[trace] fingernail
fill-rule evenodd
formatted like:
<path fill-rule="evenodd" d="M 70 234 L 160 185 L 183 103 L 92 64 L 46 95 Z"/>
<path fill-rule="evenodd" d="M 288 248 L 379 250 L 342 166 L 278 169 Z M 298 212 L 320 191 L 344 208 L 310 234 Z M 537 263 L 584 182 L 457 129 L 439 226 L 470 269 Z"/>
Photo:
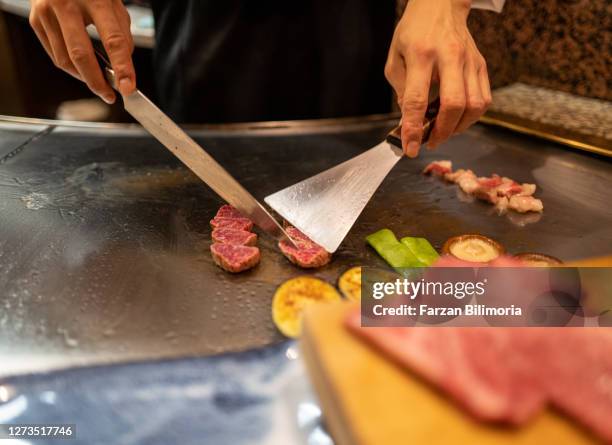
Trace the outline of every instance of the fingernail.
<path fill-rule="evenodd" d="M 101 96 L 101 97 L 103 101 L 110 105 L 114 103 L 115 99 L 116 98 L 112 95 L 109 94 Z"/>
<path fill-rule="evenodd" d="M 119 89 L 123 95 L 127 95 L 127 94 L 131 93 L 132 87 L 132 82 L 130 78 L 126 77 L 119 79 Z"/>
<path fill-rule="evenodd" d="M 413 158 L 417 156 L 420 146 L 420 144 L 416 141 L 410 141 L 407 146 L 407 156 Z"/>

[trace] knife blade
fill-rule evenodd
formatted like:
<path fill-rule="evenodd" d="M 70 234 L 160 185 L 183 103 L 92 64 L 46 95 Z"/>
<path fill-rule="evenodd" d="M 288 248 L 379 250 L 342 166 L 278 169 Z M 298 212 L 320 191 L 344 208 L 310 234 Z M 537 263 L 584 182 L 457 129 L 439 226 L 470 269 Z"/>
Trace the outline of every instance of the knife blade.
<path fill-rule="evenodd" d="M 257 200 L 202 148 L 145 96 L 137 90 L 128 96 L 123 97 L 125 109 L 150 133 L 179 159 L 214 191 L 227 202 L 253 221 L 256 225 L 277 238 L 286 236 L 282 227 Z"/>
<path fill-rule="evenodd" d="M 141 92 L 137 90 L 127 96 L 122 96 L 125 108 L 144 128 L 181 161 L 223 199 L 253 221 L 256 225 L 277 239 L 285 238 L 293 242 L 273 216 L 239 183 L 198 144 Z M 113 70 L 107 66 L 106 60 L 101 54 L 97 53 L 98 57 L 104 65 L 103 69 L 110 85 L 117 91 Z"/>

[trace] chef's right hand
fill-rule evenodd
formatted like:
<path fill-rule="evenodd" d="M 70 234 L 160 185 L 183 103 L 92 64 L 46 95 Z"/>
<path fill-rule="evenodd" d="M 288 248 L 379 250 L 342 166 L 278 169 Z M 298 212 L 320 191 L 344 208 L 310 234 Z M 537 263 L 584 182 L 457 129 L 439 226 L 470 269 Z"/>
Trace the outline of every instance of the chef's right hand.
<path fill-rule="evenodd" d="M 391 43 L 385 71 L 385 75 L 396 92 L 402 112 L 402 142 L 405 153 L 411 157 L 417 157 L 420 148 L 423 134 L 423 120 L 427 107 L 430 87 L 433 82 L 439 84 L 440 108 L 428 145 L 433 148 L 448 139 L 451 135 L 462 132 L 479 119 L 491 102 L 491 93 L 485 60 L 479 51 L 468 29 L 467 20 L 471 4 L 471 0 L 410 0 L 397 26 Z"/>
<path fill-rule="evenodd" d="M 94 24 L 108 55 L 118 83 L 118 87 L 122 95 L 128 95 L 136 89 L 135 72 L 131 57 L 134 47 L 130 29 L 130 17 L 121 0 L 30 0 L 31 6 L 29 21 L 42 45 L 56 66 L 86 83 L 91 90 L 109 104 L 115 102 L 115 94 L 105 79 L 95 56 L 92 44 L 86 28 L 90 24 Z"/>

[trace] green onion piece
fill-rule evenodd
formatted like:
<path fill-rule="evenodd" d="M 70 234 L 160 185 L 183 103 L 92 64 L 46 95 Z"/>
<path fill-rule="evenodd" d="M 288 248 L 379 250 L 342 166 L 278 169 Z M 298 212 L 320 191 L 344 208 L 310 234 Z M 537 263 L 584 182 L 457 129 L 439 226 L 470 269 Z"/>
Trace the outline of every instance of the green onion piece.
<path fill-rule="evenodd" d="M 429 242 L 426 238 L 410 237 L 405 237 L 401 239 L 401 243 L 408 247 L 417 259 L 428 266 L 434 263 L 439 257 L 438 253 Z"/>
<path fill-rule="evenodd" d="M 395 268 L 425 267 L 425 263 L 420 262 L 407 246 L 399 242 L 392 231 L 388 229 L 382 229 L 367 236 L 366 240 L 388 264 Z"/>

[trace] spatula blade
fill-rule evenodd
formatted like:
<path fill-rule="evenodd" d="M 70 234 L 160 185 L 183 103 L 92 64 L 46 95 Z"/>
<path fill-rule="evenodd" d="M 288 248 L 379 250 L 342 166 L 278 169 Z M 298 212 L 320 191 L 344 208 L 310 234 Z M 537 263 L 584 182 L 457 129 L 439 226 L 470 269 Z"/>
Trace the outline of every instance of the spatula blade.
<path fill-rule="evenodd" d="M 335 252 L 384 179 L 402 156 L 402 150 L 385 141 L 357 156 L 338 165 L 266 197 L 265 202 L 290 223 L 329 252 Z"/>

